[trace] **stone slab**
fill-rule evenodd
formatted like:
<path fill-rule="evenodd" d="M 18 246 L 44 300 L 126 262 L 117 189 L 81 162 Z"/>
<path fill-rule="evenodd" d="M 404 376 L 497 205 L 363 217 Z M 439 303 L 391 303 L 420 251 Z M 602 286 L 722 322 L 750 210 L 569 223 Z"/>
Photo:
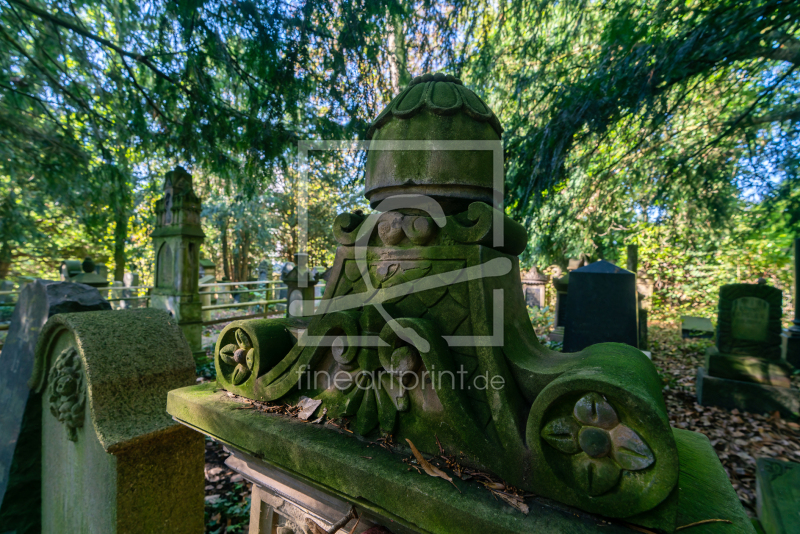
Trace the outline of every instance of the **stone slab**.
<path fill-rule="evenodd" d="M 765 534 L 788 534 L 800 532 L 800 464 L 764 458 L 758 458 L 756 462 L 756 474 L 757 514 Z"/>
<path fill-rule="evenodd" d="M 710 405 L 754 413 L 771 413 L 779 410 L 782 417 L 793 417 L 800 413 L 800 390 L 793 388 L 785 388 L 710 376 L 702 366 L 698 370 L 696 383 L 698 403 L 702 405 Z"/>
<path fill-rule="evenodd" d="M 400 525 L 398 532 L 451 533 L 602 533 L 631 532 L 623 522 L 605 519 L 544 499 L 534 497 L 527 500 L 530 512 L 527 516 L 496 499 L 476 482 L 456 480 L 460 494 L 447 481 L 418 474 L 401 463 L 404 455 L 394 454 L 351 435 L 337 432 L 329 426 L 315 425 L 286 417 L 266 414 L 243 408 L 243 401 L 232 397 L 211 383 L 170 391 L 166 410 L 177 420 L 255 458 L 274 469 L 278 469 L 319 490 L 355 505 L 384 520 L 389 527 Z M 710 518 L 729 519 L 733 524 L 719 523 L 692 527 L 693 534 L 748 534 L 754 531 L 710 444 L 704 436 L 681 430 L 674 430 L 681 461 L 678 526 Z"/>
<path fill-rule="evenodd" d="M 743 356 L 707 353 L 705 364 L 707 375 L 716 377 L 787 388 L 791 386 L 790 376 L 791 372 L 791 366 L 780 360 L 769 360 L 748 356 Z"/>
<path fill-rule="evenodd" d="M 38 524 L 38 511 L 41 480 L 39 452 L 41 439 L 40 400 L 37 395 L 31 394 L 28 385 L 34 366 L 36 345 L 42 328 L 50 316 L 61 313 L 98 310 L 111 310 L 110 306 L 95 288 L 75 283 L 37 280 L 26 285 L 19 295 L 12 317 L 8 335 L 0 357 L 0 503 L 0 525 L 17 529 L 18 533 L 35 531 Z"/>
<path fill-rule="evenodd" d="M 715 329 L 710 319 L 690 316 L 682 316 L 681 330 L 683 338 L 713 338 L 715 333 Z"/>

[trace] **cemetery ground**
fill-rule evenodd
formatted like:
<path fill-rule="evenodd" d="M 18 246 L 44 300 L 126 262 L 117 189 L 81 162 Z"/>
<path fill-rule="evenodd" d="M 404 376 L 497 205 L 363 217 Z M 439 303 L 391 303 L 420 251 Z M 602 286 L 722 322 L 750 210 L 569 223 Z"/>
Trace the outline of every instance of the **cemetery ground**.
<path fill-rule="evenodd" d="M 711 339 L 682 339 L 678 323 L 654 323 L 649 327 L 649 341 L 653 359 L 664 384 L 664 395 L 672 426 L 701 433 L 707 436 L 720 459 L 747 513 L 752 517 L 756 517 L 756 458 L 765 457 L 785 461 L 800 462 L 800 422 L 785 420 L 777 414 L 752 414 L 697 404 L 695 392 L 695 378 L 698 367 L 703 365 L 705 350 L 714 343 Z M 206 438 L 206 504 L 205 513 L 207 534 L 218 534 L 247 532 L 249 521 L 249 503 L 251 486 L 224 464 L 227 455 L 219 442 Z M 214 381 L 213 360 L 198 363 L 198 382 Z M 209 327 L 217 332 L 224 328 L 222 324 Z M 406 468 L 399 457 L 398 469 Z M 794 375 L 793 380 L 800 384 L 800 375 Z M 209 359 L 213 356 L 213 350 L 208 350 Z M 209 330 L 204 336 L 215 335 Z"/>

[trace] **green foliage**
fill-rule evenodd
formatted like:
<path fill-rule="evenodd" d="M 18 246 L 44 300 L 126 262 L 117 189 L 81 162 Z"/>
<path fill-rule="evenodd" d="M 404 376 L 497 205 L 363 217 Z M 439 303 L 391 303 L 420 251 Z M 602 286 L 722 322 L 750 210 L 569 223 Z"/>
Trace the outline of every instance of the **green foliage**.
<path fill-rule="evenodd" d="M 210 534 L 235 533 L 244 532 L 244 527 L 249 523 L 250 507 L 250 499 L 246 497 L 242 498 L 244 483 L 236 483 L 232 492 L 222 494 L 219 499 L 207 502 L 205 508 L 205 517 L 206 531 Z"/>

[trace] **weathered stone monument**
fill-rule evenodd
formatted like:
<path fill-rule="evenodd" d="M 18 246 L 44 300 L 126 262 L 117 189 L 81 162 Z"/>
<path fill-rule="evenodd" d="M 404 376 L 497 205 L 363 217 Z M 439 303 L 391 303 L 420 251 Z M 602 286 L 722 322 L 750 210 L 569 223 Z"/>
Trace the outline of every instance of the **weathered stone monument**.
<path fill-rule="evenodd" d="M 691 316 L 681 316 L 681 332 L 683 338 L 697 338 L 710 339 L 714 337 L 715 329 L 710 319 Z"/>
<path fill-rule="evenodd" d="M 98 272 L 98 266 L 90 257 L 86 257 L 81 263 L 76 260 L 67 260 L 63 261 L 60 267 L 60 272 L 61 280 L 88 285 L 94 287 L 108 287 L 109 285 L 106 266 L 101 264 L 103 268 L 102 272 Z"/>
<path fill-rule="evenodd" d="M 800 532 L 800 513 L 798 513 L 798 503 L 800 503 L 800 464 L 766 458 L 758 458 L 756 462 L 756 481 L 757 515 L 765 534 L 788 534 Z"/>
<path fill-rule="evenodd" d="M 216 267 L 214 263 L 210 259 L 201 258 L 199 261 L 199 277 L 202 278 L 208 276 L 213 277 L 214 281 L 216 278 Z"/>
<path fill-rule="evenodd" d="M 150 307 L 167 310 L 177 321 L 194 353 L 204 353 L 202 346 L 202 304 L 199 289 L 199 252 L 205 236 L 200 225 L 201 202 L 194 192 L 191 175 L 181 167 L 165 174 L 164 196 L 156 202 L 156 227 L 151 235 L 156 259 L 154 287 L 151 292 Z"/>
<path fill-rule="evenodd" d="M 202 436 L 174 422 L 164 410 L 167 393 L 170 389 L 195 382 L 195 367 L 191 352 L 174 318 L 162 310 L 142 309 L 59 314 L 47 321 L 37 345 L 35 366 L 29 385 L 41 398 L 39 409 L 41 440 L 41 531 L 53 534 L 95 533 L 112 534 L 151 532 L 199 534 L 203 532 L 204 443 Z"/>
<path fill-rule="evenodd" d="M 237 321 L 220 332 L 215 351 L 217 383 L 171 390 L 166 410 L 177 420 L 226 442 L 232 454 L 227 463 L 255 484 L 251 533 L 275 532 L 279 527 L 302 533 L 312 521 L 323 531 L 351 530 L 358 514 L 359 529 L 379 525 L 394 533 L 453 533 L 630 532 L 619 520 L 650 531 L 673 533 L 679 527 L 710 518 L 731 521 L 717 526 L 722 533 L 749 533 L 754 531 L 706 437 L 670 428 L 656 367 L 637 349 L 620 343 L 594 345 L 571 355 L 542 348 L 527 316 L 517 256 L 527 245 L 527 231 L 494 204 L 502 193 L 502 129 L 496 116 L 477 95 L 451 76 L 438 74 L 415 78 L 376 119 L 367 133 L 366 195 L 376 212 L 370 215 L 347 213 L 337 216 L 332 231 L 340 244 L 323 300 L 308 321 L 288 319 Z M 431 455 L 448 456 L 438 467 L 430 463 Z M 630 304 L 635 312 L 635 289 L 631 283 Z"/>
<path fill-rule="evenodd" d="M 316 272 L 308 268 L 307 262 L 308 258 L 307 254 L 302 254 L 298 253 L 294 255 L 294 267 L 287 271 L 282 272 L 281 280 L 286 284 L 286 317 L 302 317 L 312 315 L 314 310 L 315 289 L 318 279 Z"/>
<path fill-rule="evenodd" d="M 546 306 L 546 288 L 550 278 L 540 273 L 535 267 L 527 271 L 521 273 L 521 281 L 523 285 L 523 291 L 527 306 L 539 308 Z"/>
<path fill-rule="evenodd" d="M 95 288 L 80 284 L 37 280 L 23 288 L 13 312 L 8 336 L 0 356 L 0 532 L 15 531 L 19 534 L 37 533 L 41 531 L 41 395 L 30 392 L 28 385 L 34 366 L 36 345 L 42 328 L 49 317 L 61 313 L 111 309 Z"/>
<path fill-rule="evenodd" d="M 556 291 L 556 300 L 554 318 L 554 326 L 553 331 L 549 337 L 550 341 L 563 342 L 564 336 L 564 327 L 566 320 L 567 300 L 569 280 L 569 271 L 564 275 L 559 267 L 555 266 L 553 267 L 552 283 L 553 287 Z"/>
<path fill-rule="evenodd" d="M 638 245 L 627 245 L 627 261 L 626 259 L 627 270 L 636 274 L 636 288 L 638 308 L 637 319 L 639 336 L 638 347 L 644 351 L 648 351 L 648 316 L 652 301 L 654 289 L 654 281 L 652 277 L 646 275 L 646 273 L 640 273 L 638 267 Z"/>
<path fill-rule="evenodd" d="M 770 412 L 779 411 L 785 416 L 800 413 L 800 391 L 791 387 L 790 377 L 791 367 L 781 357 L 781 335 L 782 295 L 779 289 L 763 284 L 731 284 L 720 287 L 716 340 L 716 345 L 708 350 L 704 367 L 699 368 L 697 378 L 697 397 L 700 404 L 718 406 L 752 412 Z"/>
<path fill-rule="evenodd" d="M 794 295 L 795 299 L 793 324 L 784 335 L 784 358 L 789 364 L 793 365 L 796 369 L 800 369 L 800 298 L 797 297 L 800 293 L 800 238 L 794 239 Z"/>
<path fill-rule="evenodd" d="M 635 274 L 604 260 L 600 260 L 570 272 L 564 336 L 564 352 L 579 351 L 596 343 L 609 342 L 624 343 L 634 348 L 638 347 L 639 335 L 637 316 L 638 310 L 638 303 Z"/>

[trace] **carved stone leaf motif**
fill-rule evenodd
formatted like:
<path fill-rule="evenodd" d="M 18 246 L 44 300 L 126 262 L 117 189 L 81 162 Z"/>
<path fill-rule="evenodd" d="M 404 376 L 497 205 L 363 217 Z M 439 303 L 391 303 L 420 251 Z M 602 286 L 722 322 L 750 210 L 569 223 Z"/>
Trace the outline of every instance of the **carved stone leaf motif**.
<path fill-rule="evenodd" d="M 51 414 L 66 426 L 68 440 L 77 441 L 77 429 L 83 426 L 85 406 L 85 398 L 84 377 L 79 354 L 75 348 L 68 348 L 61 352 L 52 366 L 48 377 L 49 385 L 48 389 Z"/>
<path fill-rule="evenodd" d="M 654 461 L 653 453 L 649 447 L 635 431 L 623 425 L 620 425 L 610 431 L 613 447 L 613 454 L 614 458 L 623 469 L 631 471 L 641 470 L 650 466 Z"/>
<path fill-rule="evenodd" d="M 582 490 L 588 494 L 594 496 L 598 496 L 607 492 L 617 485 L 620 478 L 621 470 L 614 462 L 590 457 L 586 452 L 575 456 L 573 460 L 573 464 L 576 481 Z"/>
<path fill-rule="evenodd" d="M 571 417 L 564 417 L 555 419 L 546 425 L 542 433 L 542 437 L 553 447 L 566 454 L 575 454 L 580 452 L 580 446 L 578 442 L 578 433 L 580 430 L 580 425 Z"/>
<path fill-rule="evenodd" d="M 576 404 L 574 410 L 575 418 L 584 425 L 597 427 L 609 430 L 613 428 L 619 424 L 619 420 L 615 411 L 603 396 L 598 393 L 591 392 L 581 398 Z"/>

